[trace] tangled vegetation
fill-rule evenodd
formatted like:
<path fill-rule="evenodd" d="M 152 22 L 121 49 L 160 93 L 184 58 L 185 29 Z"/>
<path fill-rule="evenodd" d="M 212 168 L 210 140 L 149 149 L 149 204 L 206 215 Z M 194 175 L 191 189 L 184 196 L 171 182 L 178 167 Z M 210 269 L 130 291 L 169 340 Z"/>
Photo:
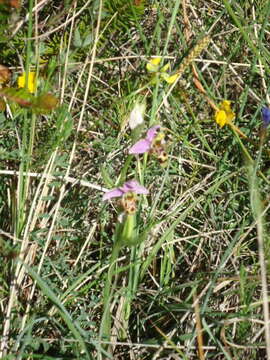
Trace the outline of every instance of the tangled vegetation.
<path fill-rule="evenodd" d="M 22 359 L 92 359 L 173 360 L 270 359 L 270 333 L 268 283 L 270 270 L 269 213 L 270 172 L 269 168 L 270 80 L 269 14 L 270 2 L 261 0 L 174 0 L 90 0 L 40 1 L 0 0 L 0 210 L 0 247 L 1 251 L 0 275 L 0 358 L 5 360 Z"/>

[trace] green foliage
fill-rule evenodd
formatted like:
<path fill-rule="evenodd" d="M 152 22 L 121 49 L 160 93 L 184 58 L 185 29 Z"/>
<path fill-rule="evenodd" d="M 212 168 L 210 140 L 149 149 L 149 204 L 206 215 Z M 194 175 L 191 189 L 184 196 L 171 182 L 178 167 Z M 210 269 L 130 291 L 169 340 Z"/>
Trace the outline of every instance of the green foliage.
<path fill-rule="evenodd" d="M 73 43 L 75 47 L 81 48 L 89 46 L 93 41 L 93 37 L 91 33 L 89 34 L 85 34 L 83 38 L 82 37 L 78 28 L 76 28 L 74 34 L 74 38 Z"/>
<path fill-rule="evenodd" d="M 131 30 L 133 26 L 139 24 L 142 19 L 145 9 L 145 1 L 140 1 L 139 5 L 136 5 L 137 2 L 133 0 L 105 0 L 103 4 L 102 19 L 101 26 L 103 30 L 101 38 L 99 40 L 99 47 L 106 50 L 110 43 L 110 40 L 114 38 L 119 36 L 128 38 Z M 97 0 L 96 4 L 97 8 L 99 3 Z M 111 24 L 107 27 L 108 23 Z"/>
<path fill-rule="evenodd" d="M 138 1 L 130 0 L 124 1 L 126 0 L 104 0 L 104 6 L 103 19 L 110 20 L 114 15 L 115 17 L 112 22 L 112 29 L 119 31 L 125 31 L 129 30 L 131 25 L 135 24 L 140 21 L 141 18 L 144 13 L 145 7 L 145 0 Z"/>
<path fill-rule="evenodd" d="M 201 323 L 205 359 L 267 359 L 265 342 L 261 264 L 258 249 L 258 238 L 262 241 L 267 282 L 269 279 L 269 151 L 269 130 L 264 128 L 265 138 L 260 135 L 261 107 L 267 104 L 267 90 L 270 86 L 268 71 L 268 24 L 270 5 L 264 1 L 169 1 L 104 0 L 100 15 L 98 0 L 90 1 L 82 12 L 85 0 L 43 2 L 32 17 L 32 23 L 26 18 L 31 0 L 19 10 L 6 9 L 0 14 L 1 45 L 0 63 L 9 66 L 12 74 L 9 84 L 1 84 L 0 94 L 7 106 L 0 114 L 0 252 L 1 256 L 0 273 L 1 310 L 0 315 L 0 345 L 4 342 L 3 332 L 7 329 L 7 352 L 2 359 L 124 359 L 131 357 L 142 360 L 178 358 L 192 360 L 198 360 L 198 317 Z M 157 82 L 153 85 L 145 66 L 150 56 L 162 56 L 163 65 L 170 62 L 172 71 L 176 71 L 186 62 L 191 50 L 207 32 L 211 39 L 206 50 L 194 59 L 193 69 L 189 64 L 171 92 L 170 84 Z M 150 152 L 144 155 L 130 156 L 127 149 L 144 135 L 152 124 L 160 124 L 166 135 L 164 142 L 169 156 L 167 167 L 161 168 Z M 130 179 L 135 179 L 149 189 L 149 195 L 136 198 L 137 216 L 127 222 L 118 198 L 105 203 L 102 198 L 105 188 L 112 189 Z M 236 117 L 233 124 L 249 138 L 242 137 L 229 126 L 217 127 L 209 100 L 217 106 L 224 99 L 231 100 Z M 16 87 L 17 77 L 30 67 L 38 75 L 38 92 L 36 96 Z M 137 101 L 146 103 L 144 122 L 134 138 L 128 126 L 128 115 Z M 15 37 L 10 34 L 18 24 L 18 15 L 23 22 Z M 112 348 L 102 340 L 109 340 L 112 331 L 115 336 Z M 205 94 L 198 91 L 195 74 L 205 90 Z M 93 49 L 97 29 L 97 44 Z M 55 106 L 59 97 L 61 105 Z"/>
<path fill-rule="evenodd" d="M 73 120 L 66 106 L 63 105 L 56 109 L 54 116 L 51 120 L 46 126 L 41 128 L 38 134 L 39 140 L 39 144 L 35 151 L 36 160 L 39 165 L 43 164 L 49 159 L 50 155 L 54 152 L 57 147 L 65 146 L 65 143 L 71 134 L 73 125 Z"/>
<path fill-rule="evenodd" d="M 1 18 L 0 25 L 0 43 L 1 47 L 9 40 L 10 32 L 12 25 L 12 21 L 14 24 L 16 17 L 18 20 L 17 11 L 8 4 L 8 0 L 5 4 L 5 1 L 1 1 L 0 4 L 0 20 Z"/>

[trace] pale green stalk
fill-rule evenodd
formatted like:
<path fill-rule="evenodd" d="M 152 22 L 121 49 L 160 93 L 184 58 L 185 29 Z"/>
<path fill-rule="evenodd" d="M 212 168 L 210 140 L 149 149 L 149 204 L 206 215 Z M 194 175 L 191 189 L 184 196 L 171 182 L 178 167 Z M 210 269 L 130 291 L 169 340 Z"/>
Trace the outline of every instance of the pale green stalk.
<path fill-rule="evenodd" d="M 265 324 L 265 335 L 266 345 L 267 359 L 270 360 L 270 335 L 269 312 L 268 293 L 267 274 L 266 261 L 268 262 L 269 259 L 265 259 L 265 255 L 266 245 L 265 245 L 263 207 L 259 189 L 258 180 L 256 175 L 262 153 L 262 144 L 255 164 L 252 166 L 248 166 L 250 185 L 250 199 L 251 205 L 256 223 L 257 230 L 258 250 L 259 259 L 261 274 L 262 293 L 263 305 L 263 313 Z"/>
<path fill-rule="evenodd" d="M 111 316 L 110 311 L 111 303 L 116 285 L 117 278 L 116 276 L 113 283 L 113 277 L 116 273 L 116 265 L 122 245 L 121 242 L 116 240 L 112 250 L 108 271 L 103 294 L 103 311 L 100 328 L 99 335 L 100 341 L 110 341 L 111 333 Z M 110 352 L 108 345 L 106 345 L 100 348 L 104 350 Z"/>
<path fill-rule="evenodd" d="M 25 203 L 27 196 L 27 186 L 28 180 L 23 176 L 23 172 L 28 171 L 30 164 L 30 150 L 33 139 L 28 143 L 29 133 L 29 127 L 31 136 L 33 138 L 33 133 L 30 128 L 35 125 L 33 123 L 29 124 L 29 112 L 26 110 L 24 113 L 24 117 L 22 135 L 22 158 L 19 169 L 18 186 L 18 199 L 17 206 L 16 223 L 16 227 L 15 231 L 16 237 L 19 237 L 22 230 L 25 219 Z M 28 37 L 27 44 L 26 61 L 25 70 L 26 76 L 25 83 L 27 88 L 28 80 L 28 76 L 30 67 L 31 49 L 31 40 L 28 40 L 31 38 L 32 34 L 33 23 L 32 18 L 33 0 L 29 0 L 29 10 L 28 31 L 27 35 Z"/>

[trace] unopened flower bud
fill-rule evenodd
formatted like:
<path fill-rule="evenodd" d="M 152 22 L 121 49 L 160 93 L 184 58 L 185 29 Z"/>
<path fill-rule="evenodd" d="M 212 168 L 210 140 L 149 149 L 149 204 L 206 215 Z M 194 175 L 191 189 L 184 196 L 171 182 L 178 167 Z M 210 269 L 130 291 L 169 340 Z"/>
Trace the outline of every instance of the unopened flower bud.
<path fill-rule="evenodd" d="M 129 125 L 131 130 L 135 129 L 137 126 L 141 125 L 144 121 L 144 117 L 145 109 L 146 107 L 144 103 L 136 103 L 135 106 L 131 112 L 129 118 Z"/>

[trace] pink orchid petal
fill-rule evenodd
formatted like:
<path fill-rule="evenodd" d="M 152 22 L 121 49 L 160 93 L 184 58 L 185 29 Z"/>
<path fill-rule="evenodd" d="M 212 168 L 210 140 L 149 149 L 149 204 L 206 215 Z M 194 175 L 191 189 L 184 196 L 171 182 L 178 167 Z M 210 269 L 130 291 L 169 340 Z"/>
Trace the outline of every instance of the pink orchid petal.
<path fill-rule="evenodd" d="M 156 135 L 157 135 L 159 128 L 160 130 L 160 125 L 158 125 L 151 127 L 147 132 L 147 134 L 146 139 L 151 142 L 152 142 Z"/>
<path fill-rule="evenodd" d="M 150 150 L 151 146 L 151 141 L 150 141 L 147 139 L 141 139 L 132 146 L 129 150 L 129 154 L 141 154 L 146 152 Z"/>
<path fill-rule="evenodd" d="M 111 190 L 107 192 L 103 195 L 103 201 L 106 200 L 116 197 L 120 197 L 122 196 L 124 192 L 119 188 L 117 188 L 112 190 Z"/>
<path fill-rule="evenodd" d="M 146 188 L 141 185 L 138 184 L 138 185 L 134 191 L 136 194 L 143 194 L 147 195 L 149 192 Z"/>
<path fill-rule="evenodd" d="M 137 182 L 136 180 L 129 180 L 119 189 L 121 189 L 123 193 L 132 192 L 133 192 L 137 194 L 148 194 L 148 190 Z"/>

